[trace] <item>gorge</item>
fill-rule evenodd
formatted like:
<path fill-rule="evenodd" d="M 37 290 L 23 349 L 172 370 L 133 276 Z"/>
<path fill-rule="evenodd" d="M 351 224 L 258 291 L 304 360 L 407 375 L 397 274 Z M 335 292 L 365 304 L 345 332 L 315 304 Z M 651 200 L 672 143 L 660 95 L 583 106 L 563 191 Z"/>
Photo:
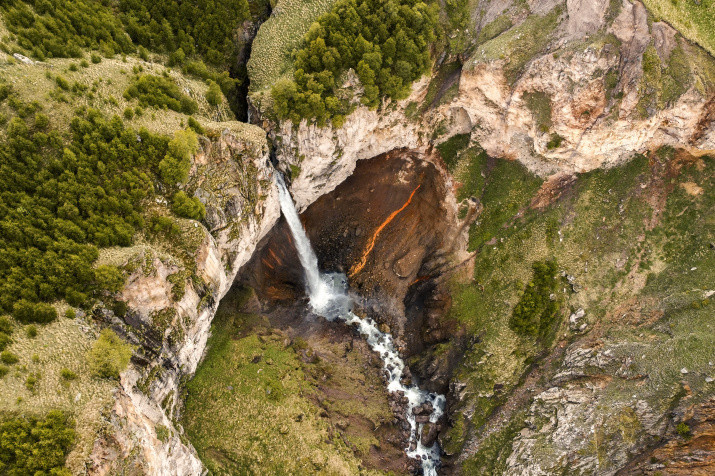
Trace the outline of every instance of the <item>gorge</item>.
<path fill-rule="evenodd" d="M 222 0 L 181 2 L 10 0 L 0 5 L 0 443 L 0 473 L 202 475 L 206 474 L 649 475 L 712 474 L 715 469 L 715 335 L 711 310 L 715 287 L 715 69 L 711 1 L 629 0 Z M 23 456 L 34 447 L 55 448 L 40 459 Z"/>

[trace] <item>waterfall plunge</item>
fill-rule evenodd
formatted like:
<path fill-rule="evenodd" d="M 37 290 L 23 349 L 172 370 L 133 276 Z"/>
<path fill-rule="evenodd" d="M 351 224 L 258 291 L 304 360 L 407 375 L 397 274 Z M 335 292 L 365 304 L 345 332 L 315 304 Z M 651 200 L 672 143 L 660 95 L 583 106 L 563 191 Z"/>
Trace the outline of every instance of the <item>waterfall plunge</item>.
<path fill-rule="evenodd" d="M 433 410 L 429 417 L 430 423 L 436 423 L 443 414 L 446 400 L 443 395 L 427 392 L 414 385 L 404 386 L 401 381 L 405 365 L 396 349 L 391 335 L 380 332 L 376 322 L 371 319 L 362 319 L 351 312 L 352 303 L 347 293 L 347 282 L 345 276 L 337 273 L 323 274 L 319 272 L 317 257 L 303 228 L 291 197 L 281 174 L 277 172 L 275 174 L 281 208 L 293 236 L 300 261 L 305 273 L 307 292 L 312 310 L 317 314 L 329 320 L 340 319 L 351 325 L 355 325 L 359 331 L 366 339 L 371 348 L 380 355 L 388 382 L 387 388 L 391 392 L 399 392 L 406 396 L 408 401 L 406 417 L 410 425 L 410 439 L 406 453 L 409 457 L 420 460 L 425 476 L 436 476 L 436 469 L 439 464 L 440 450 L 436 442 L 430 447 L 424 446 L 421 441 L 423 424 L 418 424 L 413 409 L 429 402 L 432 406 Z"/>

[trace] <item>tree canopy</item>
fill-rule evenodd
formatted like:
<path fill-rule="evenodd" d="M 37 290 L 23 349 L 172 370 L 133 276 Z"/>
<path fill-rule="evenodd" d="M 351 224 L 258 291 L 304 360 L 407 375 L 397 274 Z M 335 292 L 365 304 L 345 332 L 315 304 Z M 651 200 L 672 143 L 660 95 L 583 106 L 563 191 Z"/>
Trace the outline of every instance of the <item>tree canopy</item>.
<path fill-rule="evenodd" d="M 437 5 L 417 0 L 338 0 L 330 12 L 322 16 L 311 27 L 304 39 L 302 47 L 295 53 L 294 68 L 294 79 L 277 82 L 272 89 L 275 111 L 279 118 L 292 120 L 295 124 L 304 119 L 315 119 L 321 126 L 331 119 L 339 123 L 350 109 L 350 97 L 340 97 L 338 90 L 344 74 L 349 69 L 355 70 L 363 89 L 361 102 L 372 108 L 378 107 L 382 98 L 401 99 L 408 95 L 413 82 L 430 68 L 430 45 L 435 39 L 434 30 L 437 24 Z"/>

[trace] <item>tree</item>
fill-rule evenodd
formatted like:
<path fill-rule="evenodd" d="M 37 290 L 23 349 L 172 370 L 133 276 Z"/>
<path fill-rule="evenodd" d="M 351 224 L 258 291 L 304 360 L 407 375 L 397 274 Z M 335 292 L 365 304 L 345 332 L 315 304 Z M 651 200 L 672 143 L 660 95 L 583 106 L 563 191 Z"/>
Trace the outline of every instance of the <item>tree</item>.
<path fill-rule="evenodd" d="M 52 410 L 43 418 L 32 416 L 19 416 L 0 422 L 0 473 L 11 475 L 31 474 L 42 475 L 69 476 L 69 471 L 64 467 L 66 458 L 70 451 L 76 439 L 75 422 L 68 414 L 57 410 Z"/>
<path fill-rule="evenodd" d="M 174 196 L 172 202 L 172 211 L 179 216 L 191 219 L 198 220 L 204 219 L 206 212 L 205 207 L 201 201 L 196 197 L 189 197 L 183 191 L 179 191 Z"/>
<path fill-rule="evenodd" d="M 132 353 L 132 347 L 128 344 L 121 340 L 119 336 L 109 328 L 102 330 L 98 340 L 94 344 L 88 353 L 88 361 L 93 374 L 100 378 L 118 378 L 120 373 L 128 366 Z"/>
<path fill-rule="evenodd" d="M 217 83 L 212 80 L 208 80 L 209 87 L 206 93 L 206 99 L 208 103 L 212 106 L 217 106 L 221 104 L 223 96 L 221 89 Z"/>
<path fill-rule="evenodd" d="M 191 156 L 198 151 L 198 139 L 196 133 L 190 129 L 181 131 L 177 131 L 168 145 L 168 151 L 165 157 L 159 164 L 159 168 L 163 181 L 170 185 L 174 185 L 178 183 L 183 183 L 187 180 L 189 171 L 191 166 Z"/>

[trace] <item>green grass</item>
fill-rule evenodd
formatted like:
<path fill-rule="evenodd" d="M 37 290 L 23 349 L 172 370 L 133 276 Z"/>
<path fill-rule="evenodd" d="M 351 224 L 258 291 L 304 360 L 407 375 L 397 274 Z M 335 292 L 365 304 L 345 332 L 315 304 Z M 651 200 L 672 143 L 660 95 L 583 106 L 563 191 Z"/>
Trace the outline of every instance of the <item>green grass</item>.
<path fill-rule="evenodd" d="M 526 64 L 546 47 L 561 18 L 562 9 L 559 5 L 546 15 L 531 15 L 521 24 L 492 39 L 481 45 L 470 59 L 470 63 L 476 63 L 486 60 L 505 60 L 504 73 L 509 84 L 513 84 L 518 78 Z"/>
<path fill-rule="evenodd" d="M 551 99 L 549 95 L 540 91 L 525 93 L 523 99 L 529 109 L 532 113 L 538 131 L 544 133 L 548 132 L 551 128 L 552 124 L 551 113 L 552 115 Z"/>
<path fill-rule="evenodd" d="M 315 375 L 330 373 L 329 367 L 320 366 L 320 360 L 315 364 L 304 364 L 299 358 L 299 352 L 310 350 L 307 343 L 292 345 L 284 334 L 270 330 L 267 321 L 257 315 L 239 314 L 233 311 L 242 298 L 228 298 L 229 306 L 223 303 L 214 321 L 205 359 L 192 380 L 188 383 L 183 424 L 189 439 L 212 474 L 357 474 L 359 461 L 342 438 L 334 438 L 328 420 L 320 416 L 322 409 L 307 397 L 313 392 L 311 382 Z M 366 451 L 374 442 L 368 438 L 372 435 L 347 434 L 346 439 L 352 442 L 358 451 Z M 333 400 L 324 402 L 332 412 L 335 405 L 349 405 L 348 401 Z M 363 404 L 353 402 L 357 407 L 345 408 L 346 413 L 364 412 Z M 386 415 L 374 415 L 379 422 Z"/>
<path fill-rule="evenodd" d="M 706 49 L 710 54 L 715 55 L 715 21 L 715 0 L 702 0 L 698 2 L 687 0 L 643 0 L 646 6 L 650 12 L 654 14 L 657 20 L 663 20 L 669 23 L 686 37 Z"/>
<path fill-rule="evenodd" d="M 441 143 L 437 147 L 438 151 L 450 170 L 454 169 L 457 163 L 458 153 L 460 152 L 468 146 L 470 141 L 470 136 L 469 132 L 464 134 L 458 134 Z"/>
<path fill-rule="evenodd" d="M 322 14 L 328 11 L 335 0 L 279 0 L 273 10 L 273 14 L 267 21 L 263 23 L 252 45 L 252 54 L 247 66 L 251 85 L 251 91 L 260 91 L 269 87 L 282 77 L 292 77 L 292 53 L 300 44 L 312 23 Z"/>
<path fill-rule="evenodd" d="M 472 176 L 477 189 L 482 187 L 483 217 L 469 230 L 472 236 L 497 238 L 491 245 L 481 245 L 475 259 L 473 281 L 466 283 L 453 282 L 451 316 L 460 321 L 481 340 L 465 352 L 464 360 L 455 372 L 455 379 L 467 383 L 466 395 L 459 407 L 455 426 L 444 439 L 450 450 L 457 450 L 468 435 L 475 433 L 515 385 L 540 348 L 533 338 L 519 336 L 509 328 L 509 319 L 531 275 L 531 263 L 558 256 L 558 268 L 573 276 L 579 287 L 576 294 L 564 284 L 562 322 L 576 309 L 583 307 L 590 330 L 598 322 L 607 344 L 617 345 L 618 356 L 638 355 L 629 373 L 649 375 L 644 385 L 641 381 L 615 379 L 604 391 L 606 401 L 616 405 L 635 394 L 661 412 L 670 407 L 679 393 L 683 367 L 689 369 L 687 380 L 698 399 L 711 393 L 703 379 L 715 358 L 715 335 L 712 322 L 712 298 L 706 300 L 705 293 L 715 281 L 715 256 L 709 246 L 715 239 L 714 159 L 704 157 L 684 166 L 680 174 L 653 185 L 652 161 L 674 161 L 673 152 L 665 149 L 651 159 L 640 155 L 621 167 L 581 174 L 561 199 L 539 211 L 526 208 L 537 187 L 523 185 L 530 179 L 527 172 L 522 180 L 499 179 L 500 174 L 515 179 L 511 162 L 496 161 L 490 169 L 490 160 L 473 148 L 460 153 L 456 172 L 463 177 Z M 640 423 L 615 416 L 605 420 L 604 432 L 634 441 L 641 436 Z M 469 460 L 469 474 L 490 474 L 498 457 L 491 453 L 495 446 L 485 441 L 482 455 Z M 650 200 L 664 190 L 670 190 L 662 216 L 652 231 L 643 225 L 651 221 L 655 209 Z M 522 196 L 510 213 L 505 213 L 504 197 Z M 571 335 L 563 323 L 555 331 L 556 336 Z M 459 411 L 473 411 L 472 419 L 459 420 Z M 636 298 L 638 314 L 629 303 L 625 312 L 616 310 Z M 493 391 L 496 382 L 505 386 L 500 394 Z M 668 353 L 667 363 L 658 355 Z M 523 214 L 515 217 L 515 210 L 523 210 Z"/>
<path fill-rule="evenodd" d="M 512 20 L 507 13 L 500 15 L 482 28 L 477 37 L 477 44 L 479 45 L 495 38 L 513 26 Z"/>

